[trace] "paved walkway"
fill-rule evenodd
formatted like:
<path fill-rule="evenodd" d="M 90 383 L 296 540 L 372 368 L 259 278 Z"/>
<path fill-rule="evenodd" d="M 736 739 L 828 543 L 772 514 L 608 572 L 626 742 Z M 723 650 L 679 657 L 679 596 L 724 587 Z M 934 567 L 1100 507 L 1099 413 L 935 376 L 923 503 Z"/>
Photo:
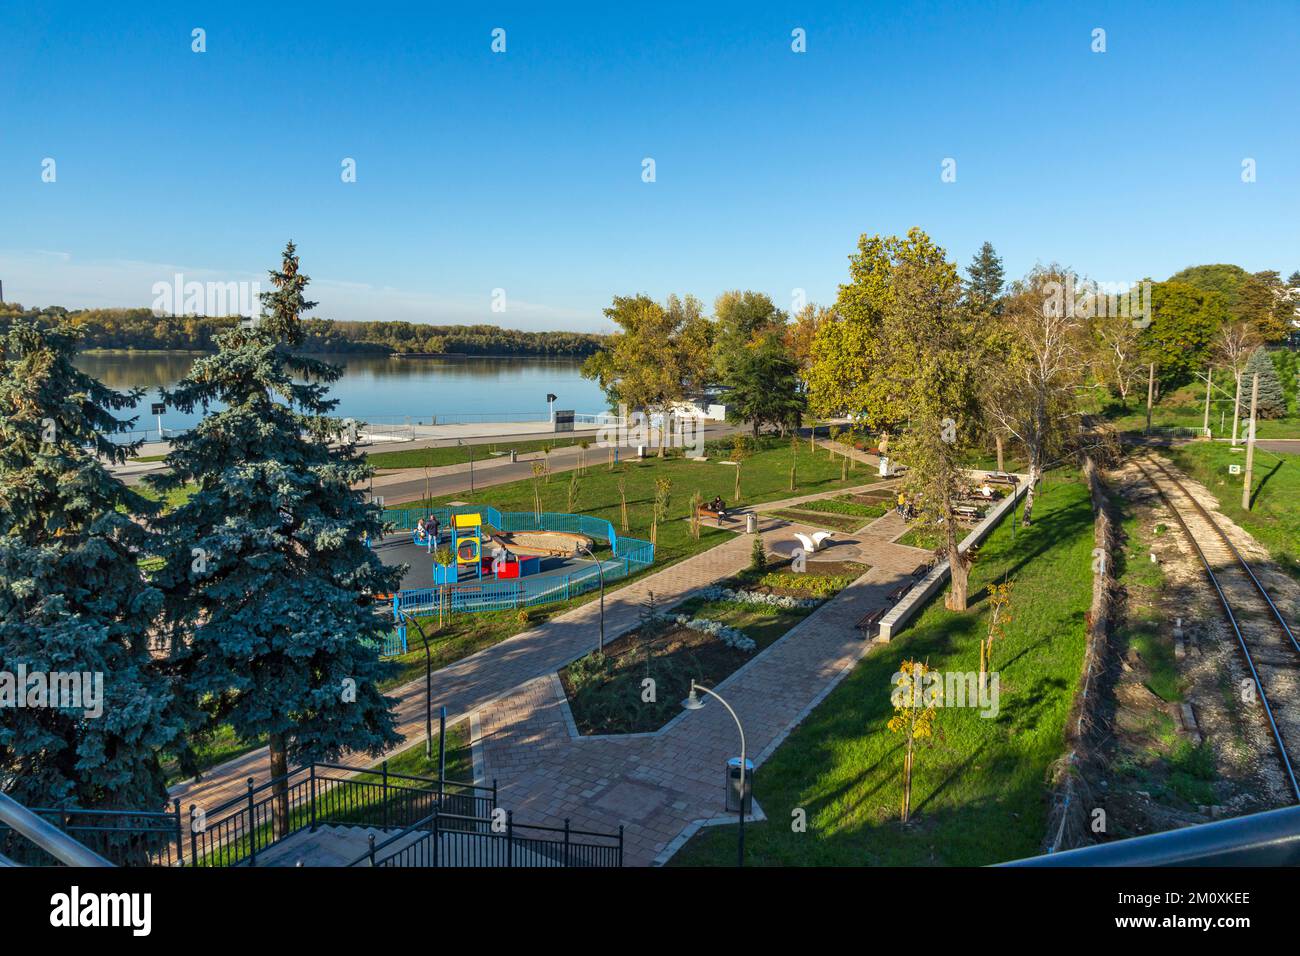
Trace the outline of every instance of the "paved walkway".
<path fill-rule="evenodd" d="M 433 673 L 433 698 L 435 706 L 446 705 L 451 723 L 539 676 L 549 674 L 594 649 L 599 629 L 599 602 L 591 601 Z M 641 604 L 652 590 L 660 607 L 667 608 L 691 596 L 698 589 L 731 576 L 749 564 L 752 541 L 740 533 L 717 546 L 623 586 L 605 595 L 606 636 L 610 640 L 638 624 Z M 200 782 L 184 782 L 171 788 L 171 796 L 180 798 L 184 807 L 194 804 L 208 809 L 246 792 L 249 776 L 259 784 L 269 779 L 267 750 L 259 748 L 207 771 Z M 388 692 L 398 700 L 395 710 L 398 728 L 408 738 L 407 743 L 424 737 L 425 693 L 422 677 Z M 840 490 L 770 503 L 773 508 L 812 498 L 845 493 Z M 790 539 L 789 531 L 767 530 L 764 536 L 770 542 Z M 371 763 L 363 756 L 344 756 L 344 763 Z"/>
<path fill-rule="evenodd" d="M 651 865 L 666 860 L 703 822 L 724 817 L 722 775 L 725 760 L 738 754 L 738 736 L 732 718 L 712 699 L 702 711 L 684 712 L 655 734 L 578 738 L 558 677 L 547 673 L 480 709 L 472 719 L 476 764 L 486 779 L 499 778 L 501 805 L 514 810 L 519 818 L 546 825 L 561 825 L 566 817 L 574 827 L 604 831 L 625 825 L 625 865 Z M 886 595 L 927 556 L 926 552 L 888 542 L 898 531 L 890 514 L 826 552 L 824 558 L 869 560 L 872 569 L 718 686 L 745 726 L 749 754 L 758 767 L 873 645 L 862 640 L 853 624 L 867 611 L 887 602 Z M 769 544 L 790 536 L 787 529 L 765 532 Z"/>

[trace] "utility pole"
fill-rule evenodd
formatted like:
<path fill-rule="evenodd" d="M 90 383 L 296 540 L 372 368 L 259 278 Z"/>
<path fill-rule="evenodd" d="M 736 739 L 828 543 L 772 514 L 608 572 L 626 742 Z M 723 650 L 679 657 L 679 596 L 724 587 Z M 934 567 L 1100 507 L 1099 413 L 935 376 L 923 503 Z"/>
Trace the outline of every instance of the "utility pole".
<path fill-rule="evenodd" d="M 1240 408 L 1242 376 L 1242 372 L 1234 370 L 1236 381 L 1236 387 L 1234 401 L 1234 417 L 1232 425 L 1232 447 L 1236 447 L 1238 443 L 1238 424 Z"/>
<path fill-rule="evenodd" d="M 1209 366 L 1206 371 L 1207 387 L 1204 414 L 1203 431 L 1206 438 L 1210 437 L 1209 421 L 1211 401 L 1211 392 L 1213 367 Z"/>
<path fill-rule="evenodd" d="M 1154 391 L 1154 363 L 1149 363 L 1149 373 L 1148 390 L 1146 412 L 1146 433 L 1149 434 L 1152 426 L 1152 410 Z"/>
<path fill-rule="evenodd" d="M 1251 503 L 1251 498 L 1253 463 L 1255 444 L 1257 406 L 1259 386 L 1259 373 L 1255 373 L 1253 377 L 1249 427 L 1246 438 L 1247 442 L 1246 464 L 1242 497 L 1242 508 L 1250 511 Z"/>

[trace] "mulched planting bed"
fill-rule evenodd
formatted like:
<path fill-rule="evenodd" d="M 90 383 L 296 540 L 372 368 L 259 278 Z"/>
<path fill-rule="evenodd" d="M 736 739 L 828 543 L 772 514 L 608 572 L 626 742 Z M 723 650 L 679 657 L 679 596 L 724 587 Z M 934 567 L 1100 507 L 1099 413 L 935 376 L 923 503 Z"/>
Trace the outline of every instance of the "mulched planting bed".
<path fill-rule="evenodd" d="M 668 612 L 668 620 L 646 632 L 646 625 L 607 643 L 603 657 L 593 653 L 568 665 L 559 673 L 579 734 L 653 733 L 679 713 L 693 678 L 712 687 L 748 662 L 816 608 L 785 608 L 695 597 Z M 787 562 L 759 572 L 747 571 L 720 583 L 720 587 L 800 598 L 829 598 L 869 569 L 855 562 L 809 562 L 805 573 L 793 574 Z M 674 623 L 678 614 L 713 621 L 741 630 L 755 644 L 753 651 L 735 649 L 716 636 Z M 643 682 L 648 677 L 654 680 L 654 700 L 646 700 Z M 796 579 L 803 587 L 788 587 L 786 579 Z"/>

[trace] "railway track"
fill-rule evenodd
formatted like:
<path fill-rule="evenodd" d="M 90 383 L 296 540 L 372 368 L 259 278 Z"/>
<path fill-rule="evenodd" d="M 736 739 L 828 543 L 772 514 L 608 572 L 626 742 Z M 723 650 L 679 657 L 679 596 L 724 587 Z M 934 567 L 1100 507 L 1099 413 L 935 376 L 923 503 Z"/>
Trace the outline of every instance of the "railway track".
<path fill-rule="evenodd" d="M 1212 515 L 1162 463 L 1151 458 L 1134 462 L 1168 507 L 1199 558 L 1243 654 L 1278 749 L 1286 780 L 1296 801 L 1300 804 L 1300 784 L 1295 758 L 1300 758 L 1300 641 L 1258 576 Z"/>

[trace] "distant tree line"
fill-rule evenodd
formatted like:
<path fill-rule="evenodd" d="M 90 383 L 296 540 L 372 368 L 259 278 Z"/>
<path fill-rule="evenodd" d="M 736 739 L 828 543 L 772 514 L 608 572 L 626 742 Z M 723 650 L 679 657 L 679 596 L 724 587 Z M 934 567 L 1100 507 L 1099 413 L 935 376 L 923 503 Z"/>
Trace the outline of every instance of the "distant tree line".
<path fill-rule="evenodd" d="M 584 358 L 596 352 L 605 337 L 597 334 L 559 331 L 519 331 L 487 325 L 462 326 L 421 324 L 406 322 L 354 322 L 315 318 L 303 320 L 302 352 L 379 354 L 438 353 L 484 356 L 544 356 Z M 65 321 L 81 333 L 80 349 L 186 350 L 216 351 L 218 336 L 234 327 L 240 319 L 236 316 L 218 317 L 157 315 L 147 308 L 70 310 L 55 306 L 39 309 L 25 309 L 16 303 L 0 304 L 0 312 L 51 327 Z"/>

